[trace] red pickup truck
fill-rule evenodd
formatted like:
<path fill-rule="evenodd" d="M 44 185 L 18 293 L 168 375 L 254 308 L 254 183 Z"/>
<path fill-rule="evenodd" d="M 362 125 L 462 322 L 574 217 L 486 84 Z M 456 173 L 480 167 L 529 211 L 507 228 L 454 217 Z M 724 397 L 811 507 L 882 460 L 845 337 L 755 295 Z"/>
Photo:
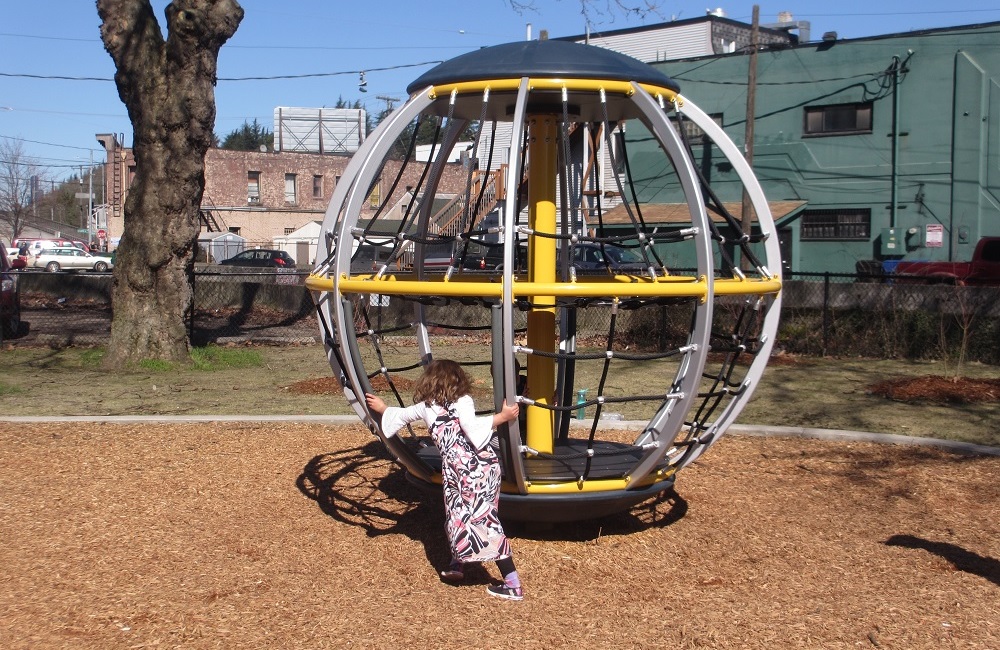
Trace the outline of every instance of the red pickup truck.
<path fill-rule="evenodd" d="M 935 261 L 899 261 L 893 271 L 893 281 L 918 280 L 929 283 L 944 283 L 958 285 L 979 285 L 1000 286 L 1000 237 L 984 237 L 977 243 L 971 261 L 963 262 Z"/>

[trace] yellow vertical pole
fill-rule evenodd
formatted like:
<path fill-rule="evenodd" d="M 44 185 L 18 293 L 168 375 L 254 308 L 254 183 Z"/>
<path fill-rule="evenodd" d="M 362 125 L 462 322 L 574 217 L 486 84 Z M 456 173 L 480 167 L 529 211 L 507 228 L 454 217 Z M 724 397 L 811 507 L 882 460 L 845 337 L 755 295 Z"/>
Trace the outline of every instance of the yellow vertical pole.
<path fill-rule="evenodd" d="M 558 125 L 555 115 L 536 115 L 529 117 L 528 137 L 528 193 L 529 223 L 533 233 L 556 233 L 556 200 L 557 145 Z M 556 336 L 554 296 L 535 295 L 531 298 L 535 306 L 527 314 L 527 346 L 535 350 L 554 353 Z M 529 396 L 538 403 L 550 405 L 555 397 L 555 361 L 551 358 L 529 356 L 527 366 L 527 387 Z M 529 276 L 532 282 L 550 283 L 556 281 L 556 239 L 531 235 L 529 241 Z M 526 441 L 529 447 L 551 454 L 554 443 L 554 419 L 552 411 L 532 405 L 527 407 L 526 424 Z"/>

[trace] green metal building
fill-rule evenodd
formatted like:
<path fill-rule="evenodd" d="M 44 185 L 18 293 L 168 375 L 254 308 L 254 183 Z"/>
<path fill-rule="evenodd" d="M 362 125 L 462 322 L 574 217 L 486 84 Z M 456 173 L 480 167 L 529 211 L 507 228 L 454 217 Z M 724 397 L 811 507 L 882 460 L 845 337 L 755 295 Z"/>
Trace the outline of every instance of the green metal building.
<path fill-rule="evenodd" d="M 891 266 L 892 259 L 968 260 L 980 236 L 1000 235 L 1000 22 L 846 40 L 827 34 L 823 41 L 759 50 L 756 60 L 753 166 L 770 201 L 802 207 L 777 214 L 786 271 L 850 273 Z M 734 53 L 650 64 L 679 82 L 682 94 L 717 119 L 738 146 L 745 143 L 750 54 Z M 625 138 L 639 201 L 666 204 L 679 200 L 676 185 L 642 164 L 652 145 L 640 125 L 628 123 Z M 741 191 L 735 175 L 716 150 L 695 140 L 693 149 L 701 171 L 723 201 L 739 203 Z"/>

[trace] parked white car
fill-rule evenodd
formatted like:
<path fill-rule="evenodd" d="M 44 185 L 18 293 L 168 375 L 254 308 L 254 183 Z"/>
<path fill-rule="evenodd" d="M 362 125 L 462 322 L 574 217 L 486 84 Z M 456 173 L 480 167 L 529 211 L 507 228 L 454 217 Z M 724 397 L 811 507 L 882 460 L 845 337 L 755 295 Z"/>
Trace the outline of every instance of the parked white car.
<path fill-rule="evenodd" d="M 113 267 L 113 261 L 108 257 L 97 256 L 74 247 L 60 247 L 43 249 L 35 253 L 30 266 L 50 272 L 57 272 L 61 270 L 91 270 L 104 273 Z"/>

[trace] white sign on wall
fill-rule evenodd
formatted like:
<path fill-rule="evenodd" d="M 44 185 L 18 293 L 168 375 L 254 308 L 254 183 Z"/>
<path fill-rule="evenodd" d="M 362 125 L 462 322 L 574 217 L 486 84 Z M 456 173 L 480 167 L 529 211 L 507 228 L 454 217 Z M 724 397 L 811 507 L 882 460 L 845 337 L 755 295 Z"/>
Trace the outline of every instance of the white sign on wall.
<path fill-rule="evenodd" d="M 943 247 L 943 238 L 944 230 L 943 225 L 939 224 L 929 224 L 926 226 L 925 237 L 925 247 Z"/>

